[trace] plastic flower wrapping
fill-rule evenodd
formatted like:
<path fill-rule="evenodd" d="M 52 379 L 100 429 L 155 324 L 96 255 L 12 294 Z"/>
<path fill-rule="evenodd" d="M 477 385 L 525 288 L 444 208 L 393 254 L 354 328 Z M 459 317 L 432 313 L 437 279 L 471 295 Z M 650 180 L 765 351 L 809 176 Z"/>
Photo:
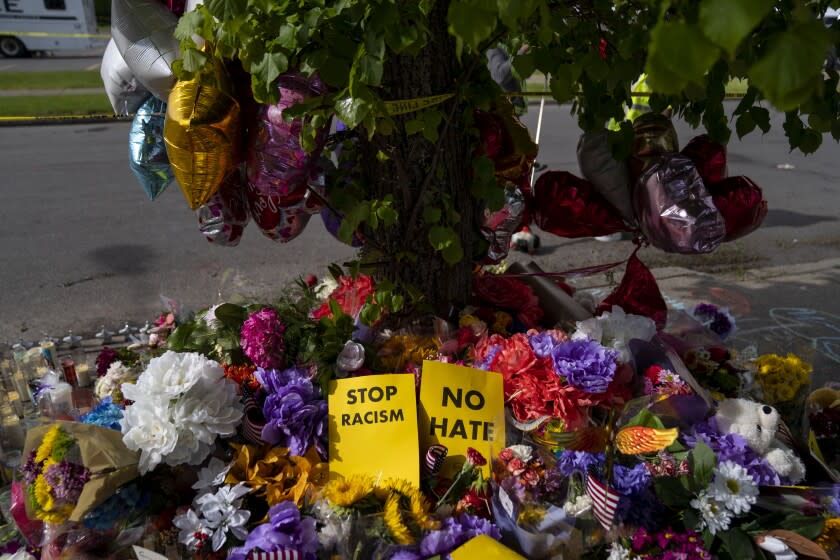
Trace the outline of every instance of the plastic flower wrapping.
<path fill-rule="evenodd" d="M 840 538 L 840 489 L 833 452 L 840 395 L 833 387 L 810 390 L 811 365 L 795 355 L 766 354 L 725 346 L 737 318 L 727 310 L 702 302 L 662 327 L 653 318 L 631 313 L 617 303 L 590 318 L 553 325 L 538 311 L 550 304 L 517 279 L 483 273 L 472 304 L 450 319 L 431 318 L 400 324 L 391 288 L 363 275 L 342 274 L 327 281 L 302 282 L 278 301 L 215 305 L 180 324 L 168 337 L 168 348 L 149 346 L 142 357 L 107 349 L 99 355 L 100 399 L 75 421 L 50 422 L 30 431 L 12 512 L 35 557 L 118 557 L 134 545 L 171 557 L 252 559 L 263 553 L 310 559 L 343 558 L 412 559 L 457 558 L 461 547 L 498 542 L 508 553 L 527 558 L 722 558 L 785 557 L 786 551 L 818 557 L 837 549 Z M 408 374 L 410 406 L 397 416 L 359 413 L 358 424 L 372 423 L 375 435 L 367 450 L 357 455 L 337 445 L 356 426 L 339 387 L 354 386 L 354 404 L 385 404 L 397 394 L 379 381 L 385 374 Z M 432 361 L 451 367 L 445 399 L 471 413 L 492 412 L 489 429 L 477 420 L 443 422 L 422 389 Z M 415 456 L 393 456 L 386 442 L 390 430 L 416 440 Z M 497 398 L 488 387 L 459 380 L 462 365 L 481 379 L 499 379 Z M 425 438 L 424 417 L 449 438 Z M 500 423 L 504 423 L 505 440 L 488 445 Z M 119 400 L 104 386 L 119 385 Z"/>

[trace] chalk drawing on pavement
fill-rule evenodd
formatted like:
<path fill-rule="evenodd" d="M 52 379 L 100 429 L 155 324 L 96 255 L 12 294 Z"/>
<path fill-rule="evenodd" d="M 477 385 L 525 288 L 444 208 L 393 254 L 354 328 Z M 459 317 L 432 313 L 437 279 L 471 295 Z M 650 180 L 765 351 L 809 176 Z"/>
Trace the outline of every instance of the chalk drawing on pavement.
<path fill-rule="evenodd" d="M 752 339 L 762 336 L 769 338 L 776 338 L 780 335 L 791 336 L 807 342 L 815 350 L 831 360 L 840 363 L 840 316 L 818 310 L 805 308 L 773 308 L 768 312 L 771 324 L 755 328 L 738 329 L 737 338 L 742 339 Z"/>

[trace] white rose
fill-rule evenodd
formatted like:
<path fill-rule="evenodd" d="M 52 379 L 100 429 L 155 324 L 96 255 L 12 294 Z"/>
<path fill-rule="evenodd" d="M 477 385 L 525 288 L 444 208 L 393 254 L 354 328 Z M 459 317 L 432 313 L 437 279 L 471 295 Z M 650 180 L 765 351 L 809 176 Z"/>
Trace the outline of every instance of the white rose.
<path fill-rule="evenodd" d="M 339 370 L 350 372 L 356 371 L 363 366 L 365 359 L 365 352 L 363 344 L 348 340 L 337 358 L 337 366 Z"/>
<path fill-rule="evenodd" d="M 640 339 L 646 341 L 650 341 L 656 333 L 656 325 L 650 318 L 638 315 L 626 314 L 622 308 L 614 305 L 611 312 L 606 312 L 599 316 L 577 323 L 577 328 L 571 339 L 579 339 L 588 338 L 606 347 L 616 350 L 619 354 L 619 359 L 624 362 L 629 362 L 632 356 L 627 344 L 632 339 Z"/>
<path fill-rule="evenodd" d="M 140 376 L 137 384 L 150 394 L 160 394 L 172 399 L 179 397 L 188 391 L 203 377 L 217 379 L 223 376 L 223 371 L 217 362 L 210 360 L 198 353 L 179 353 L 167 350 L 162 356 L 152 359 L 146 369 Z"/>
<path fill-rule="evenodd" d="M 175 425 L 170 422 L 167 401 L 146 397 L 140 401 L 126 408 L 121 423 L 124 443 L 130 450 L 141 451 L 139 466 L 140 473 L 144 474 L 154 469 L 166 457 L 172 453 L 178 443 L 178 433 Z M 137 387 L 127 383 L 123 387 L 124 393 L 127 389 L 132 399 L 138 396 L 133 390 Z"/>

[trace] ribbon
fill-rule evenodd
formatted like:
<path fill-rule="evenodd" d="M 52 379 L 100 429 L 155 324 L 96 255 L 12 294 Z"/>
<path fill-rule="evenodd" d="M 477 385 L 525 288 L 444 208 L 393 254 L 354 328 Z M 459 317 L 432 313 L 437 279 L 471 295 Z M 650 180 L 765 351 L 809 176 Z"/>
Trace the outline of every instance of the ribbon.
<path fill-rule="evenodd" d="M 454 97 L 454 93 L 444 94 L 426 97 L 389 101 L 384 102 L 386 113 L 391 116 L 395 116 L 418 111 L 442 103 L 450 98 Z"/>

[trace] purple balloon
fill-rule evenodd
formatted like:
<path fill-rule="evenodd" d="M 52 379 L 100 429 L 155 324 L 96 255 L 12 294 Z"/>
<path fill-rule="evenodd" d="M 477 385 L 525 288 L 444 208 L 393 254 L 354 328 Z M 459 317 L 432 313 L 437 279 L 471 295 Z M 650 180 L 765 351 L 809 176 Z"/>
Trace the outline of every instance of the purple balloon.
<path fill-rule="evenodd" d="M 299 204 L 307 198 L 307 184 L 317 177 L 316 163 L 325 143 L 329 125 L 320 128 L 317 133 L 315 149 L 309 154 L 300 147 L 299 137 L 302 126 L 301 118 L 287 122 L 282 119 L 284 110 L 311 97 L 321 95 L 326 92 L 326 88 L 317 76 L 306 77 L 297 72 L 290 72 L 278 77 L 277 84 L 280 94 L 280 101 L 274 105 L 263 105 L 258 109 L 256 122 L 249 137 L 246 155 L 246 164 L 248 184 L 247 195 L 251 215 L 264 234 L 271 239 L 282 242 L 290 241 L 289 233 L 297 231 L 292 237 L 298 234 L 297 227 L 290 229 L 290 223 L 305 225 L 308 219 L 296 218 L 298 211 L 292 211 L 291 207 Z M 300 211 L 321 211 L 313 206 L 314 201 L 310 201 L 305 210 L 301 206 Z"/>
<path fill-rule="evenodd" d="M 636 182 L 634 194 L 634 205 L 641 230 L 650 243 L 666 252 L 679 253 L 706 253 L 715 250 L 723 240 L 726 232 L 724 220 L 691 160 L 679 154 L 669 154 L 656 157 Z"/>

